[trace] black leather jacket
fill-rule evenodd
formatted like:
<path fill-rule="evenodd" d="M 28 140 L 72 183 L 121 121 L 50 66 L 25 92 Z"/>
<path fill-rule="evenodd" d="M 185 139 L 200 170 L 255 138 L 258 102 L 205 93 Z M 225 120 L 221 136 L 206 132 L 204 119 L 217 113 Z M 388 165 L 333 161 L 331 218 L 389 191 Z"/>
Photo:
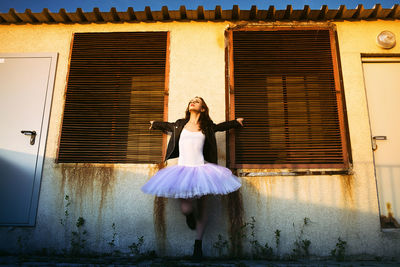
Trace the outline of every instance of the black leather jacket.
<path fill-rule="evenodd" d="M 236 120 L 231 120 L 216 124 L 212 122 L 210 123 L 206 130 L 205 137 L 205 141 L 203 149 L 203 153 L 204 159 L 208 162 L 217 164 L 218 157 L 217 154 L 217 147 L 215 135 L 215 132 L 220 131 L 224 131 L 228 130 L 232 128 L 239 128 L 244 127 Z M 167 148 L 164 161 L 173 158 L 177 158 L 179 155 L 179 141 L 180 135 L 184 127 L 188 121 L 188 119 L 178 119 L 175 123 L 167 122 L 154 121 L 151 129 L 158 129 L 164 132 L 172 132 Z"/>

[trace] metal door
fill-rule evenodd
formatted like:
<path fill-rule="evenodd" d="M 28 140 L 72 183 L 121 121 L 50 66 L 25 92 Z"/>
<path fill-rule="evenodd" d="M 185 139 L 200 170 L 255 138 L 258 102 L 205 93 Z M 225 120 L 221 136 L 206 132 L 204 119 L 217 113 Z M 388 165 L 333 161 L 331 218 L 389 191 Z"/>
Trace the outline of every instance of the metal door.
<path fill-rule="evenodd" d="M 364 77 L 368 103 L 371 132 L 371 139 L 374 156 L 375 172 L 379 202 L 381 225 L 382 228 L 400 228 L 400 143 L 400 58 L 364 58 L 363 63 Z"/>
<path fill-rule="evenodd" d="M 35 224 L 45 147 L 53 88 L 57 54 L 41 53 L 37 54 L 0 54 L 0 123 L 1 127 L 0 134 L 0 225 L 21 225 L 31 226 Z"/>

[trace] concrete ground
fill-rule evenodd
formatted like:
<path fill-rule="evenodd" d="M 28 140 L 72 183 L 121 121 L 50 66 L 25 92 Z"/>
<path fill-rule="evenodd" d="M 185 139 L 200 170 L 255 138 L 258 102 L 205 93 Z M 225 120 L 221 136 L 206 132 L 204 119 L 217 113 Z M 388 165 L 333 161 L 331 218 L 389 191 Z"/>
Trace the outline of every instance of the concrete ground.
<path fill-rule="evenodd" d="M 0 266 L 77 266 L 119 266 L 166 267 L 203 266 L 214 267 L 220 266 L 227 267 L 259 267 L 263 266 L 274 267 L 279 267 L 288 266 L 295 267 L 308 266 L 323 267 L 343 266 L 348 267 L 371 266 L 396 266 L 400 267 L 400 261 L 389 259 L 361 260 L 348 260 L 339 262 L 331 259 L 314 259 L 290 261 L 279 260 L 279 261 L 258 260 L 238 259 L 228 259 L 224 260 L 218 259 L 205 259 L 201 261 L 195 261 L 188 258 L 161 258 L 157 257 L 153 258 L 114 257 L 109 256 L 89 257 L 71 257 L 59 256 L 9 255 L 2 255 L 0 258 Z"/>

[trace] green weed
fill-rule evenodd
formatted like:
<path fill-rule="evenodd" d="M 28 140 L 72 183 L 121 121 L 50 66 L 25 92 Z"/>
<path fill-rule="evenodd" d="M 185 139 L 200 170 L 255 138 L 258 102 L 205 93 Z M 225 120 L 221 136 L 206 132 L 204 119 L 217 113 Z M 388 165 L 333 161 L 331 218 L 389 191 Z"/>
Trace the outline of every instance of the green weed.
<path fill-rule="evenodd" d="M 213 247 L 217 250 L 219 258 L 220 257 L 226 256 L 229 249 L 229 244 L 227 240 L 225 239 L 224 241 L 221 234 L 218 234 L 218 241 L 216 241 L 213 245 Z"/>
<path fill-rule="evenodd" d="M 77 220 L 76 225 L 77 229 L 76 231 L 72 231 L 71 246 L 71 252 L 70 250 L 71 255 L 81 255 L 83 250 L 85 249 L 86 244 L 86 240 L 85 238 L 87 234 L 87 232 L 83 227 L 85 223 L 85 221 L 83 217 L 79 217 Z"/>
<path fill-rule="evenodd" d="M 342 240 L 341 239 L 339 236 L 338 241 L 335 246 L 336 248 L 331 251 L 331 255 L 338 261 L 344 261 L 345 257 L 345 253 L 347 244 L 347 242 Z"/>
<path fill-rule="evenodd" d="M 309 250 L 311 243 L 312 242 L 308 239 L 303 239 L 303 235 L 304 233 L 305 227 L 309 225 L 311 221 L 309 218 L 305 217 L 303 220 L 303 224 L 301 228 L 300 227 L 300 231 L 299 235 L 296 235 L 296 231 L 294 222 L 293 224 L 294 231 L 295 233 L 295 237 L 296 239 L 294 243 L 294 247 L 290 256 L 291 259 L 294 260 L 300 258 L 308 258 L 310 254 Z"/>
<path fill-rule="evenodd" d="M 130 252 L 135 255 L 140 255 L 141 253 L 141 248 L 144 242 L 144 236 L 142 236 L 137 238 L 138 240 L 137 242 L 133 242 L 130 246 L 127 247 L 132 251 Z"/>

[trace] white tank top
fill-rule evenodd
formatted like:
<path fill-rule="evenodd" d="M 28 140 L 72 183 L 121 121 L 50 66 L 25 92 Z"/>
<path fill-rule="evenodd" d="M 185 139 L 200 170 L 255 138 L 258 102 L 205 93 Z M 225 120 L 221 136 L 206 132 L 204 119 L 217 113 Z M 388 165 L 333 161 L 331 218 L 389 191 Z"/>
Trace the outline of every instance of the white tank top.
<path fill-rule="evenodd" d="M 179 141 L 179 152 L 178 165 L 195 166 L 204 165 L 203 147 L 205 140 L 205 135 L 201 132 L 194 132 L 187 130 L 184 128 L 181 133 Z"/>

